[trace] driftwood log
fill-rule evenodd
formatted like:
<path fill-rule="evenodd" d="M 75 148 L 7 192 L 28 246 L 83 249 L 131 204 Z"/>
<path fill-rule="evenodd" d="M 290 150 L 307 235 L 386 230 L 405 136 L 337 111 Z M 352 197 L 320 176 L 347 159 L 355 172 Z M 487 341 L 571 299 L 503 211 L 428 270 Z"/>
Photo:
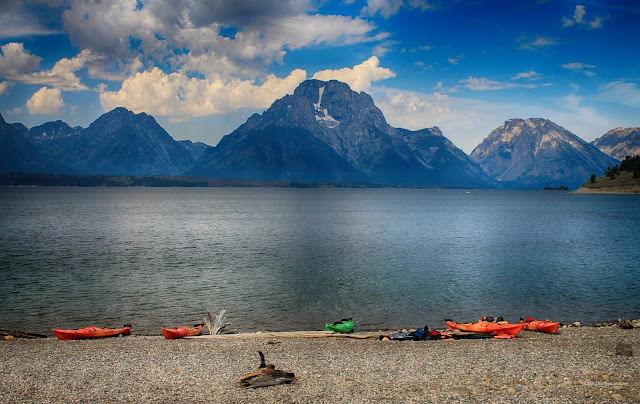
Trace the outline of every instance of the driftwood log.
<path fill-rule="evenodd" d="M 47 336 L 42 334 L 28 332 L 17 330 L 0 329 L 0 336 L 11 336 L 17 338 L 47 338 Z"/>
<path fill-rule="evenodd" d="M 206 309 L 207 317 L 204 318 L 205 323 L 209 331 L 209 335 L 218 335 L 221 329 L 225 327 L 231 323 L 224 323 L 224 316 L 227 310 L 222 308 L 218 315 L 215 316 L 215 322 L 213 319 L 211 313 L 209 309 Z"/>
<path fill-rule="evenodd" d="M 261 361 L 260 365 L 258 370 L 246 374 L 241 377 L 239 381 L 239 386 L 246 388 L 256 388 L 288 383 L 298 379 L 295 374 L 281 370 L 277 370 L 273 364 L 266 364 L 264 354 L 260 351 L 258 351 Z"/>
<path fill-rule="evenodd" d="M 218 315 L 215 316 L 215 322 L 213 319 L 211 313 L 209 309 L 206 309 L 207 317 L 203 318 L 207 327 L 209 331 L 209 335 L 218 335 L 221 329 L 225 327 L 231 323 L 224 323 L 224 316 L 227 310 L 222 308 Z"/>
<path fill-rule="evenodd" d="M 186 337 L 185 338 L 220 338 L 224 339 L 229 338 L 308 338 L 321 338 L 364 339 L 371 338 L 378 339 L 381 334 L 342 334 L 331 331 L 302 331 L 280 332 L 268 332 L 261 331 L 253 333 L 223 334 L 221 335 L 206 335 Z"/>

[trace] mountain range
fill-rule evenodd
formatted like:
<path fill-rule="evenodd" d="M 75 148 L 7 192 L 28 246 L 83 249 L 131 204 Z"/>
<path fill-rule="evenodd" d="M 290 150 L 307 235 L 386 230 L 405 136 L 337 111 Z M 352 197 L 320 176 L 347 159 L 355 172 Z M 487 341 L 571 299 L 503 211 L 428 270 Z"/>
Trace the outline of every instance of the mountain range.
<path fill-rule="evenodd" d="M 21 165 L 12 164 L 11 171 L 43 169 L 54 173 L 124 175 L 164 175 L 175 176 L 183 174 L 194 165 L 204 150 L 210 146 L 199 143 L 193 143 L 189 141 L 177 142 L 150 116 L 144 113 L 136 114 L 124 108 L 116 108 L 100 117 L 87 128 L 72 127 L 61 121 L 50 122 L 25 130 L 21 124 L 3 125 L 3 133 L 7 133 L 8 138 L 19 137 L 28 143 L 36 157 L 27 160 Z"/>
<path fill-rule="evenodd" d="M 302 83 L 293 93 L 278 100 L 261 115 L 255 114 L 236 130 L 222 139 L 216 147 L 205 151 L 197 165 L 188 174 L 197 176 L 248 179 L 337 182 L 364 182 L 384 184 L 457 188 L 490 188 L 496 185 L 468 156 L 442 135 L 438 128 L 411 131 L 391 127 L 368 94 L 353 92 L 345 82 L 309 80 Z"/>
<path fill-rule="evenodd" d="M 48 122 L 30 129 L 19 123 L 7 124 L 0 114 L 0 172 L 31 171 L 77 174 L 194 176 L 259 181 L 281 181 L 343 183 L 441 188 L 524 188 L 539 189 L 545 186 L 562 186 L 577 187 L 588 179 L 591 174 L 601 175 L 610 166 L 617 164 L 621 154 L 640 150 L 639 128 L 615 129 L 590 144 L 552 122 L 541 118 L 512 119 L 493 131 L 469 156 L 457 147 L 436 127 L 413 131 L 390 126 L 368 93 L 351 91 L 347 84 L 336 81 L 309 80 L 302 83 L 293 93 L 275 101 L 269 109 L 253 116 L 213 147 L 185 140 L 177 142 L 149 115 L 118 108 L 104 114 L 86 128 L 70 126 L 62 121 Z"/>

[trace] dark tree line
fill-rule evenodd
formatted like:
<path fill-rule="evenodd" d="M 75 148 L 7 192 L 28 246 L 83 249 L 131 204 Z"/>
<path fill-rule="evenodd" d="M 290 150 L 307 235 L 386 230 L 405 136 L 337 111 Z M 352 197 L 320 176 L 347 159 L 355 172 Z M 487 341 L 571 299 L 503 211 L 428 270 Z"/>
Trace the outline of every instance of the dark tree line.
<path fill-rule="evenodd" d="M 612 167 L 608 167 L 604 175 L 611 179 L 614 179 L 620 175 L 620 173 L 624 171 L 629 172 L 633 172 L 633 178 L 640 178 L 640 155 L 633 156 L 635 157 L 628 156 L 619 164 Z M 592 182 L 594 182 L 593 179 L 592 177 Z"/>
<path fill-rule="evenodd" d="M 69 186 L 84 187 L 107 186 L 108 180 L 105 176 L 101 175 L 94 176 L 86 175 L 70 175 L 46 173 L 20 172 L 11 172 L 13 173 L 0 174 L 0 186 Z"/>
<path fill-rule="evenodd" d="M 621 162 L 620 167 L 620 171 L 627 171 L 635 173 L 633 178 L 640 178 L 640 155 L 633 156 L 635 157 L 628 156 Z"/>

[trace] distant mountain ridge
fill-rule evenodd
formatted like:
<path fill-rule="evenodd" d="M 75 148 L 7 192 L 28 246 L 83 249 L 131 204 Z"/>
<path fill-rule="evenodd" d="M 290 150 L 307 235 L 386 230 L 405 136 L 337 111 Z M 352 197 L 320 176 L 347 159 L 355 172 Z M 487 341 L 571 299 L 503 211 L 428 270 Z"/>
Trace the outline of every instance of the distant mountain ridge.
<path fill-rule="evenodd" d="M 52 143 L 64 138 L 76 135 L 84 129 L 80 126 L 73 128 L 66 123 L 60 120 L 45 123 L 27 130 L 23 134 L 28 140 L 37 145 L 49 142 Z M 18 126 L 22 124 L 14 124 Z M 23 124 L 22 126 L 27 129 Z"/>
<path fill-rule="evenodd" d="M 631 156 L 640 155 L 640 127 L 622 128 L 620 127 L 607 132 L 601 137 L 594 140 L 592 144 L 608 155 L 618 160 L 624 160 L 626 156 Z"/>
<path fill-rule="evenodd" d="M 254 181 L 342 183 L 440 188 L 516 188 L 537 189 L 566 186 L 576 188 L 593 174 L 599 175 L 618 162 L 597 149 L 594 144 L 612 152 L 633 153 L 639 128 L 615 129 L 590 144 L 556 124 L 543 118 L 512 119 L 490 133 L 469 157 L 459 149 L 436 127 L 414 131 L 390 126 L 369 95 L 352 91 L 347 84 L 336 81 L 309 80 L 300 84 L 293 93 L 277 100 L 261 114 L 255 114 L 233 132 L 222 138 L 216 147 L 186 140 L 176 141 L 150 116 L 144 113 L 136 114 L 124 108 L 117 108 L 102 115 L 86 128 L 72 127 L 58 119 L 29 129 L 21 123 L 8 124 L 0 114 L 0 172 L 34 172 L 81 175 L 182 176 L 197 176 L 227 180 Z"/>
<path fill-rule="evenodd" d="M 73 128 L 61 121 L 48 122 L 30 129 L 22 137 L 36 150 L 40 169 L 57 173 L 121 175 L 180 175 L 193 166 L 202 151 L 210 146 L 190 142 L 183 144 L 176 141 L 150 116 L 144 113 L 136 114 L 124 108 L 117 108 L 102 115 L 87 128 L 77 127 Z"/>
<path fill-rule="evenodd" d="M 496 185 L 486 174 L 436 128 L 413 131 L 391 127 L 368 94 L 353 92 L 346 83 L 335 81 L 306 80 L 293 93 L 276 101 L 262 114 L 255 114 L 236 130 L 223 138 L 215 148 L 206 151 L 198 164 L 189 175 L 245 179 L 344 182 L 369 182 L 373 183 L 431 187 L 492 188 Z"/>
<path fill-rule="evenodd" d="M 25 126 L 23 130 L 25 138 L 31 142 L 37 150 L 41 160 L 41 165 L 51 172 L 82 172 L 82 170 L 73 169 L 68 162 L 68 143 L 65 139 L 76 136 L 84 129 L 80 126 L 73 128 L 61 120 L 57 120 L 27 129 Z"/>
<path fill-rule="evenodd" d="M 602 175 L 608 166 L 616 165 L 617 161 L 567 130 L 548 120 L 540 118 L 525 119 L 513 119 L 506 121 L 504 125 L 493 130 L 473 151 L 470 156 L 476 162 L 481 165 L 488 174 L 506 186 L 512 188 L 540 189 L 546 186 L 551 187 L 567 186 L 574 189 L 579 187 L 591 174 Z"/>

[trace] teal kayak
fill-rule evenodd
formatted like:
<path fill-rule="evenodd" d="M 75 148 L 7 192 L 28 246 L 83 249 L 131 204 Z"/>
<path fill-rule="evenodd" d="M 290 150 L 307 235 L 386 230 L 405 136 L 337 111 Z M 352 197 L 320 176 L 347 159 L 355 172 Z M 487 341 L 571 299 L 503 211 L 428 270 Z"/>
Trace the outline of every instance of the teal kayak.
<path fill-rule="evenodd" d="M 354 327 L 354 323 L 352 319 L 344 319 L 339 321 L 332 324 L 326 324 L 325 326 L 326 330 L 341 333 L 347 333 L 352 332 Z"/>

